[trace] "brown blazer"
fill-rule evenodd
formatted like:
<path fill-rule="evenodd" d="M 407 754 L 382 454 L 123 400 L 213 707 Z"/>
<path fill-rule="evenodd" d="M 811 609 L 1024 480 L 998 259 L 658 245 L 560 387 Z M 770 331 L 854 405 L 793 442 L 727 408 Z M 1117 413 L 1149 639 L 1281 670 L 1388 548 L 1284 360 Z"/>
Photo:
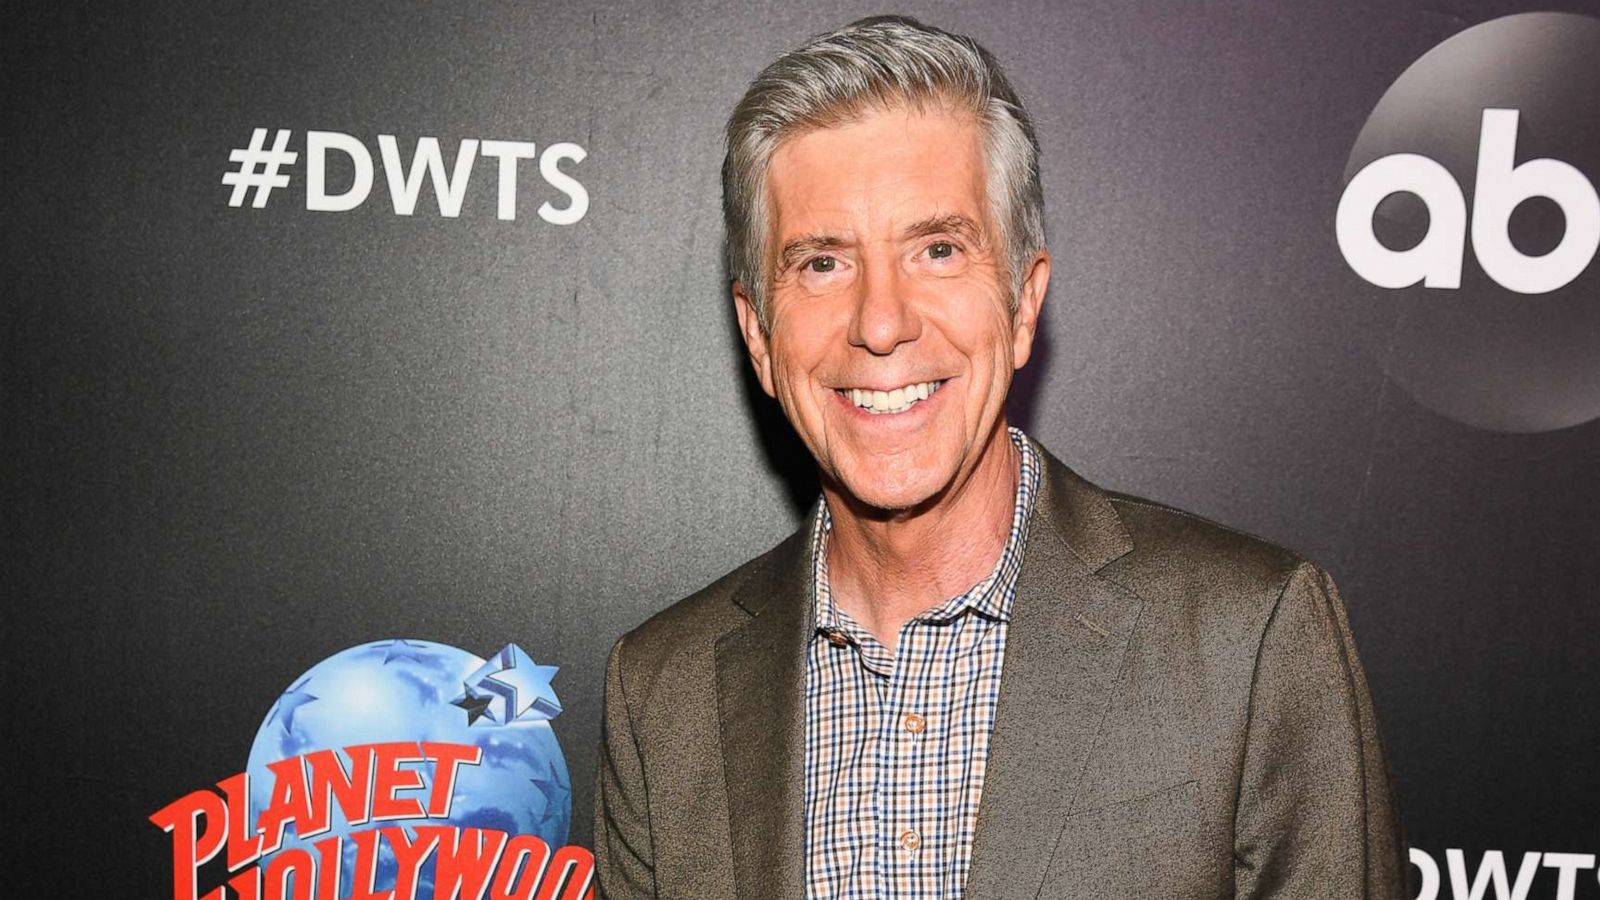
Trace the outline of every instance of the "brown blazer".
<path fill-rule="evenodd" d="M 1164 506 L 1098 489 L 1041 450 L 1044 471 L 1014 605 L 966 898 L 1326 897 L 1343 899 L 1404 897 L 1405 852 L 1378 725 L 1343 607 L 1327 574 L 1290 552 Z M 804 530 L 619 639 L 609 659 L 596 803 L 594 846 L 601 896 L 797 900 L 803 897 L 803 680 L 812 620 L 809 532 Z"/>

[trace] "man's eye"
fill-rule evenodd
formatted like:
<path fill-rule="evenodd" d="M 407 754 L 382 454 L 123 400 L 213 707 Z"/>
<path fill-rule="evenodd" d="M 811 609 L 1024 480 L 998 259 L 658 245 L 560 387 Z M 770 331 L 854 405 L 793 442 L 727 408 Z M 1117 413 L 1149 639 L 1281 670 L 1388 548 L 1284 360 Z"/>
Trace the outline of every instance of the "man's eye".
<path fill-rule="evenodd" d="M 954 253 L 956 249 L 954 245 L 948 242 L 938 242 L 931 244 L 928 248 L 928 256 L 932 259 L 943 259 L 951 257 Z"/>
<path fill-rule="evenodd" d="M 806 268 L 814 272 L 821 273 L 826 273 L 834 271 L 837 265 L 837 260 L 832 257 L 818 257 L 811 260 L 806 263 Z"/>

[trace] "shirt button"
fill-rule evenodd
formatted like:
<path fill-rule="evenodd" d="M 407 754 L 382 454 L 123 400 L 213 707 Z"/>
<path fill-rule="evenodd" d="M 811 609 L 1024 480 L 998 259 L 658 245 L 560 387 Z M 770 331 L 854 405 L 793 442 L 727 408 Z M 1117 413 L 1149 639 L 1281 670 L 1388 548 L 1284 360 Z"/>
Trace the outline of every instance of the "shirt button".
<path fill-rule="evenodd" d="M 831 630 L 826 632 L 827 640 L 836 647 L 842 647 L 847 646 L 849 642 L 847 637 L 840 631 Z"/>
<path fill-rule="evenodd" d="M 906 829 L 900 834 L 899 839 L 900 845 L 905 849 L 909 851 L 915 851 L 920 847 L 921 841 L 920 835 L 915 831 L 911 829 Z"/>
<path fill-rule="evenodd" d="M 920 734 L 925 730 L 927 722 L 925 718 L 915 713 L 909 713 L 904 718 L 903 725 L 904 729 L 912 734 Z"/>

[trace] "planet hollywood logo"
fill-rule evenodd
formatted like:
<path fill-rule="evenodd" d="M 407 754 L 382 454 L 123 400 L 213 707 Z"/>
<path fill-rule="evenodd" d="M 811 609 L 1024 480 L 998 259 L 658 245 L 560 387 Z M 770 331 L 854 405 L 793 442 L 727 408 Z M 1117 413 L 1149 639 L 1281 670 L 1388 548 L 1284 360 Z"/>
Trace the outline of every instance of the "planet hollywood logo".
<path fill-rule="evenodd" d="M 174 900 L 209 900 L 336 900 L 418 900 L 422 898 L 585 900 L 593 896 L 593 857 L 587 849 L 566 844 L 571 821 L 571 781 L 551 723 L 562 707 L 550 683 L 558 668 L 538 665 L 513 643 L 486 660 L 442 643 L 398 639 L 357 645 L 323 660 L 294 681 L 269 710 L 256 735 L 244 771 L 179 799 L 149 817 L 170 835 Z"/>
<path fill-rule="evenodd" d="M 1500 431 L 1537 433 L 1600 419 L 1600 266 L 1591 265 L 1600 249 L 1600 199 L 1592 179 L 1600 175 L 1600 19 L 1567 13 L 1527 13 L 1484 22 L 1444 41 L 1405 70 L 1374 107 L 1350 154 L 1335 222 L 1337 244 L 1350 270 L 1377 290 L 1362 288 L 1368 345 L 1388 376 L 1422 404 L 1463 424 Z"/>

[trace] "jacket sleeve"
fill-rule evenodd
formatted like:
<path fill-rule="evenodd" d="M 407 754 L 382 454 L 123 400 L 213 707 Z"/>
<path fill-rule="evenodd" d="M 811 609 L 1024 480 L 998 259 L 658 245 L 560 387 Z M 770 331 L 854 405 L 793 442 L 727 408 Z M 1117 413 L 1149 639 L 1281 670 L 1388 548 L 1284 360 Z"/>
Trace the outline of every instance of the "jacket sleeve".
<path fill-rule="evenodd" d="M 1256 658 L 1235 824 L 1235 885 L 1238 898 L 1407 898 L 1405 848 L 1379 727 L 1343 605 L 1329 575 L 1310 563 L 1301 563 L 1289 577 L 1265 629 Z"/>
<path fill-rule="evenodd" d="M 597 765 L 593 845 L 599 898 L 603 900 L 629 900 L 656 897 L 653 851 L 643 764 L 633 732 L 632 721 L 622 677 L 621 664 L 624 638 L 617 641 L 609 657 L 604 690 L 602 732 Z"/>

